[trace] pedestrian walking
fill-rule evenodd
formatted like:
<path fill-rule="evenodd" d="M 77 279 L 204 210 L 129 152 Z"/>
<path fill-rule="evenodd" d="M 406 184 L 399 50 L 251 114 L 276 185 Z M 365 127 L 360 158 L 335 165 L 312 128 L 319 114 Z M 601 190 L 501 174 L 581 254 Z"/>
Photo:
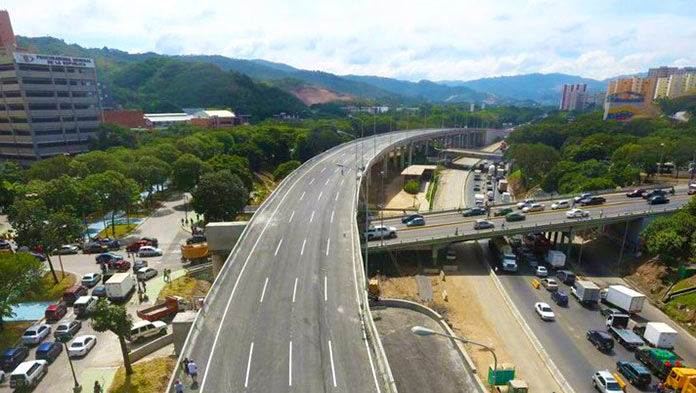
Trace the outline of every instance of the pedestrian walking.
<path fill-rule="evenodd" d="M 191 375 L 192 382 L 192 386 L 196 386 L 197 384 L 197 367 L 196 363 L 192 360 L 189 360 L 188 367 L 190 377 Z"/>
<path fill-rule="evenodd" d="M 175 393 L 183 393 L 184 389 L 184 386 L 179 379 L 176 379 L 174 385 L 174 389 Z"/>
<path fill-rule="evenodd" d="M 189 367 L 188 369 L 189 360 L 186 356 L 182 361 L 183 371 L 184 369 L 184 374 L 188 376 L 189 374 Z"/>
<path fill-rule="evenodd" d="M 501 228 L 504 229 L 505 229 L 505 221 L 502 221 L 501 224 Z"/>
<path fill-rule="evenodd" d="M 183 218 L 181 218 L 181 225 L 184 226 L 185 224 L 185 219 Z"/>
<path fill-rule="evenodd" d="M 455 230 L 455 236 L 458 236 L 458 227 L 456 227 Z"/>
<path fill-rule="evenodd" d="M 102 393 L 102 389 L 98 381 L 95 381 L 93 389 L 93 393 Z"/>

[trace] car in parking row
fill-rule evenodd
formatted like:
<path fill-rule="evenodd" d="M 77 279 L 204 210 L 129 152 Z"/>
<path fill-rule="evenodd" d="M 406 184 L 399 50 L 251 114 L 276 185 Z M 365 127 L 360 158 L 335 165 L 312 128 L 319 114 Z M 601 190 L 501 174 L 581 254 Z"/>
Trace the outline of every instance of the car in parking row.
<path fill-rule="evenodd" d="M 560 200 L 551 204 L 551 209 L 553 210 L 566 209 L 570 207 L 570 204 L 568 200 Z"/>
<path fill-rule="evenodd" d="M 68 347 L 68 355 L 72 358 L 79 357 L 83 357 L 87 355 L 96 344 L 97 340 L 96 336 L 92 335 L 83 335 L 77 337 L 72 341 Z"/>

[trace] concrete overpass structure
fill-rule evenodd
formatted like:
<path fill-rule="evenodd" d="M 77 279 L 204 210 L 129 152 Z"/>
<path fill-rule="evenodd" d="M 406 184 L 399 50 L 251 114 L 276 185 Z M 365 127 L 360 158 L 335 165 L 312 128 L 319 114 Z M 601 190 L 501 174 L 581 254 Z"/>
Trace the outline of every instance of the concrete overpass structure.
<path fill-rule="evenodd" d="M 468 157 L 480 159 L 485 160 L 489 160 L 500 161 L 503 157 L 503 153 L 485 152 L 478 150 L 473 150 L 453 148 L 448 148 L 440 150 L 441 154 L 448 158 L 461 157 Z"/>

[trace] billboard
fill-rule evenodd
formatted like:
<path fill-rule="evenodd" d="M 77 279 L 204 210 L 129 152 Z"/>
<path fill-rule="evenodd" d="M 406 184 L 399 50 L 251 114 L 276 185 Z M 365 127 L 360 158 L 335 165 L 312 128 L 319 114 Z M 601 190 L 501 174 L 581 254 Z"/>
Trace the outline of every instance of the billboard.
<path fill-rule="evenodd" d="M 19 64 L 55 65 L 58 66 L 68 66 L 88 68 L 93 68 L 95 67 L 93 59 L 89 58 L 74 57 L 66 56 L 48 55 L 34 54 L 15 52 L 14 57 L 15 62 Z"/>

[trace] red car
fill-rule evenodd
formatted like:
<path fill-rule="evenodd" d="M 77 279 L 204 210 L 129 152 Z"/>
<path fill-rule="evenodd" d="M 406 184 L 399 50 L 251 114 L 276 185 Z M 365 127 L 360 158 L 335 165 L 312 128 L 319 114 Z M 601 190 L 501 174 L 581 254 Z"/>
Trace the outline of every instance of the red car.
<path fill-rule="evenodd" d="M 46 320 L 51 322 L 60 320 L 67 312 L 67 308 L 64 302 L 58 302 L 60 303 L 53 304 L 47 307 L 45 311 L 45 316 Z"/>
<path fill-rule="evenodd" d="M 137 253 L 138 250 L 143 246 L 148 246 L 152 244 L 149 241 L 145 240 L 139 240 L 135 242 L 126 247 L 126 251 L 132 253 Z"/>
<path fill-rule="evenodd" d="M 125 272 L 129 271 L 131 267 L 131 263 L 127 261 L 123 260 L 116 260 L 108 263 L 108 268 L 111 269 L 115 270 L 119 272 Z"/>

